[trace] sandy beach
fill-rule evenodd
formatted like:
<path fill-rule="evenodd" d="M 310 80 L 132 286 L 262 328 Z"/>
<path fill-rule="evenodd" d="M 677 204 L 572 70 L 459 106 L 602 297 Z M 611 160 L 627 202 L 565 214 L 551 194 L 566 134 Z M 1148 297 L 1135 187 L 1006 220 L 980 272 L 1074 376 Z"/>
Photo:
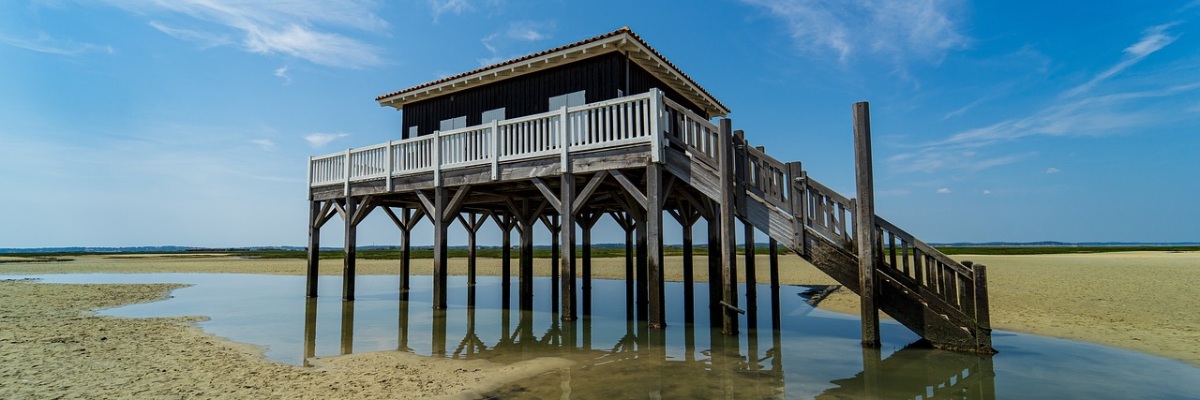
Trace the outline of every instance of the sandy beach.
<path fill-rule="evenodd" d="M 567 359 L 543 359 L 510 365 L 437 359 L 396 352 L 355 354 L 318 360 L 315 368 L 294 367 L 266 361 L 253 346 L 236 344 L 204 333 L 193 325 L 200 317 L 141 319 L 123 319 L 93 316 L 90 311 L 128 303 L 154 301 L 168 295 L 173 285 L 54 285 L 5 280 L 0 285 L 0 380 L 14 383 L 0 388 L 5 398 L 76 397 L 85 393 L 105 393 L 105 397 L 294 398 L 362 397 L 423 398 L 434 396 L 472 396 L 509 381 L 566 365 Z M 1159 355 L 1200 366 L 1200 301 L 1195 288 L 1200 286 L 1200 253 L 1134 252 L 1126 253 L 1011 256 L 955 256 L 988 265 L 994 328 L 1091 342 Z M 118 257 L 91 255 L 64 261 L 37 263 L 0 263 L 0 275 L 96 272 L 138 273 L 185 272 L 304 274 L 304 260 L 243 259 L 224 256 L 187 257 L 171 256 Z M 830 285 L 836 282 L 795 256 L 781 256 L 780 276 L 783 284 Z M 624 259 L 615 258 L 594 259 L 593 275 L 597 278 L 624 278 Z M 841 289 L 820 305 L 831 311 L 857 313 L 857 296 Z M 397 274 L 397 260 L 358 260 L 358 272 L 362 274 Z M 500 259 L 479 259 L 479 275 L 500 273 Z M 666 279 L 681 280 L 681 258 L 668 258 Z M 341 274 L 341 260 L 322 260 L 321 274 Z M 430 274 L 431 260 L 414 260 L 414 274 Z M 452 259 L 450 274 L 466 274 L 465 259 Z M 549 275 L 550 260 L 537 259 L 534 273 Z M 767 281 L 766 256 L 758 257 L 760 283 Z M 323 288 L 322 294 L 332 294 L 338 288 Z M 699 267 L 697 280 L 707 279 Z M 697 257 L 698 266 L 707 261 Z"/>

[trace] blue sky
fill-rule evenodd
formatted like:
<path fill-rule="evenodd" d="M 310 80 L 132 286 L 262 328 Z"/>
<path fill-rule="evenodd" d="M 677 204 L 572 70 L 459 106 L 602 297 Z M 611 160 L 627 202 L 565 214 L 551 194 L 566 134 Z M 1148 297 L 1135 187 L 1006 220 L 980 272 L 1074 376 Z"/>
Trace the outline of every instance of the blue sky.
<path fill-rule="evenodd" d="M 305 165 L 307 157 L 400 138 L 400 113 L 374 103 L 374 96 L 628 26 L 733 110 L 734 125 L 780 160 L 802 160 L 810 175 L 847 194 L 854 192 L 850 104 L 866 100 L 872 107 L 878 212 L 927 241 L 1199 241 L 1200 137 L 1200 1 L 1112 2 L 1087 3 L 1040 1 L 1005 2 L 824 0 L 664 2 L 630 1 L 311 1 L 157 0 L 91 1 L 50 0 L 0 2 L 0 185 L 7 210 L 0 214 L 0 247 L 179 245 L 212 246 L 303 245 L 306 236 Z M 359 244 L 393 244 L 400 235 L 380 212 L 360 226 Z M 617 241 L 611 221 L 601 222 L 599 241 Z M 324 229 L 325 245 L 341 243 L 337 224 Z M 481 240 L 496 244 L 498 235 L 489 226 Z M 666 242 L 678 242 L 678 231 L 671 228 Z M 453 241 L 463 242 L 458 226 Z"/>

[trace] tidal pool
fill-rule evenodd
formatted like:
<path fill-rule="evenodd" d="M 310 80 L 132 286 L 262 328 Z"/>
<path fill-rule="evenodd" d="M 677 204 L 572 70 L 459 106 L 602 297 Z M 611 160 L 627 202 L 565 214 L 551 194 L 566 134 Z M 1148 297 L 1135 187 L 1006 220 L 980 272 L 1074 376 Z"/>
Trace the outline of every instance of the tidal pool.
<path fill-rule="evenodd" d="M 711 328 L 707 284 L 695 283 L 692 302 L 685 302 L 685 284 L 669 281 L 665 287 L 667 328 L 658 331 L 638 322 L 623 281 L 592 280 L 592 301 L 578 304 L 591 314 L 567 323 L 558 317 L 557 286 L 550 278 L 535 278 L 532 310 L 520 310 L 515 277 L 506 291 L 499 277 L 478 277 L 478 284 L 470 287 L 463 276 L 449 277 L 449 305 L 447 310 L 432 310 L 431 276 L 414 276 L 406 302 L 401 297 L 398 276 L 359 276 L 356 302 L 340 300 L 340 276 L 321 277 L 322 298 L 305 299 L 303 276 L 224 274 L 69 274 L 32 276 L 48 283 L 180 283 L 193 285 L 174 291 L 168 300 L 103 310 L 99 314 L 124 317 L 208 316 L 199 326 L 211 334 L 262 347 L 268 360 L 305 366 L 309 358 L 370 351 L 403 351 L 422 355 L 460 359 L 486 359 L 504 363 L 549 356 L 572 359 L 576 366 L 523 381 L 490 394 L 491 398 L 842 398 L 973 399 L 1018 398 L 1200 399 L 1200 370 L 1182 362 L 1100 345 L 998 331 L 993 334 L 998 355 L 985 357 L 921 348 L 916 335 L 892 321 L 882 322 L 880 351 L 861 348 L 858 317 L 818 310 L 805 302 L 820 287 L 782 286 L 774 297 L 768 285 L 759 285 L 755 302 L 741 306 L 749 312 L 740 318 L 740 335 L 726 336 Z"/>

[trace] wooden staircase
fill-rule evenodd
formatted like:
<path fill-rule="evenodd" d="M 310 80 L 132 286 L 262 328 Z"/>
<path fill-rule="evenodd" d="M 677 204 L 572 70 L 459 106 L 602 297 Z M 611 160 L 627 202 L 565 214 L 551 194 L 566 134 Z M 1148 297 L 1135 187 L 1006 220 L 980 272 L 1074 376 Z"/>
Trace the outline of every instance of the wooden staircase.
<path fill-rule="evenodd" d="M 767 155 L 762 147 L 755 148 L 738 132 L 730 137 L 730 143 L 721 143 L 717 126 L 665 98 L 664 144 L 663 161 L 667 171 L 713 201 L 721 199 L 720 150 L 731 151 L 736 216 L 768 235 L 860 296 L 860 270 L 855 231 L 856 200 L 841 195 L 808 176 L 799 162 L 783 163 Z M 939 348 L 993 354 L 987 298 L 986 270 L 983 265 L 955 261 L 880 216 L 874 216 L 874 235 L 875 301 L 879 309 Z"/>

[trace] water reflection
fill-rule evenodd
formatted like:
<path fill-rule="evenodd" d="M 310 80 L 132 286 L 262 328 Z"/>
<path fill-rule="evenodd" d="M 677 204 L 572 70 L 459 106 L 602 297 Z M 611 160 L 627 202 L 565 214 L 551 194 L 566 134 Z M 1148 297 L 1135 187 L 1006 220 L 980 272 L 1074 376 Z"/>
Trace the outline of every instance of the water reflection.
<path fill-rule="evenodd" d="M 472 292 L 465 277 L 450 277 L 449 308 L 439 315 L 432 311 L 431 277 L 414 275 L 409 298 L 398 292 L 399 277 L 360 277 L 357 300 L 346 308 L 339 296 L 303 299 L 304 277 L 212 274 L 72 274 L 36 276 L 48 283 L 182 283 L 193 285 L 172 292 L 171 299 L 98 311 L 99 315 L 136 318 L 198 315 L 210 317 L 198 325 L 207 333 L 262 347 L 268 360 L 306 366 L 310 358 L 337 355 L 343 352 L 396 351 L 463 359 L 485 359 L 505 363 L 547 356 L 571 359 L 577 367 L 526 380 L 494 393 L 498 397 L 544 397 L 845 398 L 1088 398 L 1198 399 L 1194 383 L 1200 381 L 1200 369 L 1178 361 L 1098 345 L 1006 332 L 994 332 L 994 345 L 1002 352 L 991 359 L 905 346 L 919 338 L 894 322 L 881 324 L 882 352 L 863 352 L 859 340 L 860 328 L 857 318 L 811 308 L 805 301 L 821 293 L 820 288 L 782 286 L 774 297 L 766 286 L 760 286 L 754 330 L 743 317 L 740 336 L 727 337 L 709 328 L 721 314 L 706 311 L 710 291 L 701 283 L 694 290 L 692 318 L 686 318 L 685 284 L 665 284 L 667 329 L 650 331 L 638 321 L 624 281 L 592 280 L 592 313 L 570 322 L 560 321 L 546 296 L 557 283 L 535 278 L 533 309 L 522 311 L 504 305 L 514 302 L 498 277 L 480 277 Z M 328 276 L 321 287 L 340 287 L 337 276 Z"/>
<path fill-rule="evenodd" d="M 786 322 L 806 317 L 812 310 L 809 306 L 791 310 L 784 319 L 779 292 L 774 292 L 761 308 L 756 300 L 747 304 L 749 315 L 742 336 L 725 336 L 702 312 L 698 322 L 671 325 L 666 329 L 648 329 L 628 304 L 598 302 L 597 315 L 586 315 L 573 322 L 560 320 L 553 303 L 548 310 L 512 309 L 509 301 L 499 301 L 499 310 L 476 304 L 481 292 L 488 297 L 499 289 L 494 285 L 481 284 L 466 286 L 466 302 L 459 307 L 428 311 L 428 319 L 410 320 L 413 307 L 429 307 L 427 303 L 399 300 L 397 323 L 397 350 L 424 353 L 412 348 L 411 340 L 422 336 L 417 330 L 428 333 L 428 355 L 458 359 L 484 359 L 505 363 L 549 356 L 566 358 L 576 362 L 574 367 L 534 378 L 489 394 L 493 398 L 523 397 L 620 396 L 643 393 L 655 398 L 787 398 L 790 375 L 812 373 L 804 370 L 789 374 L 783 361 L 789 353 L 808 349 L 788 349 L 785 337 Z M 878 349 L 862 349 L 862 369 L 825 380 L 824 390 L 811 395 L 825 399 L 862 398 L 938 398 L 995 399 L 995 384 L 991 358 L 931 350 L 918 345 L 911 345 L 886 355 Z M 341 302 L 340 337 L 341 355 L 355 351 L 355 302 Z M 315 353 L 318 328 L 317 299 L 305 301 L 304 366 Z M 792 287 L 782 293 L 798 295 L 802 299 L 814 291 Z M 759 317 L 772 322 L 769 328 L 758 327 Z M 695 311 L 685 313 L 687 319 L 696 319 Z M 691 301 L 687 305 L 708 303 Z"/>

